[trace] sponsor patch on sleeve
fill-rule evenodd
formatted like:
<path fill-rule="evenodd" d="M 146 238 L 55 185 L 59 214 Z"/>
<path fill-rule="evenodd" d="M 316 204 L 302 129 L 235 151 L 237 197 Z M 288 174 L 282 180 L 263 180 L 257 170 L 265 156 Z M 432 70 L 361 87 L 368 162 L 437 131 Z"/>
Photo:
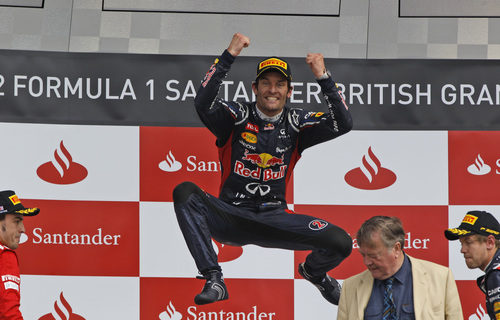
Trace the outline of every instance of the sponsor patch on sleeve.
<path fill-rule="evenodd" d="M 19 285 L 16 283 L 8 281 L 9 282 L 4 282 L 4 286 L 5 290 L 9 290 L 10 289 L 14 290 L 19 291 Z"/>
<path fill-rule="evenodd" d="M 219 61 L 219 59 L 217 58 L 209 69 L 207 73 L 206 73 L 204 78 L 202 82 L 202 86 L 205 87 L 212 77 L 216 70 L 216 66 Z"/>
<path fill-rule="evenodd" d="M 4 285 L 5 290 L 11 289 L 14 290 L 19 291 L 20 279 L 19 277 L 12 275 L 2 275 L 2 277 L 1 278 Z"/>

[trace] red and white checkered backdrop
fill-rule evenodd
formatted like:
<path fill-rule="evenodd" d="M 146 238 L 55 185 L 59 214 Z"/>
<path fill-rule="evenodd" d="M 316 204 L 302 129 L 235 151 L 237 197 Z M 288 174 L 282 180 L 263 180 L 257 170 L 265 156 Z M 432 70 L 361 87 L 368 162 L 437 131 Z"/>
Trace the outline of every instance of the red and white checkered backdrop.
<path fill-rule="evenodd" d="M 191 180 L 216 195 L 220 175 L 214 139 L 205 128 L 91 126 L 2 123 L 0 129 L 2 138 L 16 133 L 16 138 L 3 140 L 3 150 L 18 150 L 21 145 L 23 153 L 5 154 L 0 171 L 3 185 L 17 189 L 25 205 L 41 207 L 41 215 L 25 219 L 27 236 L 18 250 L 22 275 L 22 311 L 27 319 L 58 319 L 46 315 L 63 312 L 68 320 L 77 315 L 85 319 L 317 319 L 333 319 L 337 309 L 324 300 L 314 287 L 297 275 L 297 265 L 304 260 L 306 253 L 249 246 L 238 248 L 215 243 L 230 293 L 229 301 L 201 307 L 193 304 L 193 298 L 204 283 L 194 278 L 197 272 L 176 222 L 172 201 L 172 190 L 180 181 Z M 467 210 L 480 208 L 493 212 L 499 212 L 498 181 L 500 174 L 499 132 L 471 132 L 353 131 L 346 136 L 314 147 L 304 153 L 295 170 L 288 197 L 291 206 L 296 212 L 314 215 L 341 226 L 354 236 L 361 223 L 372 215 L 395 215 L 402 219 L 407 232 L 406 251 L 410 255 L 450 266 L 457 280 L 466 318 L 484 311 L 484 298 L 473 282 L 478 273 L 467 269 L 456 242 L 448 242 L 443 235 L 444 228 L 458 225 Z M 365 269 L 355 243 L 352 255 L 330 274 L 342 280 Z M 372 181 L 347 173 L 372 168 Z"/>
<path fill-rule="evenodd" d="M 190 180 L 217 196 L 220 172 L 214 137 L 204 127 L 81 124 L 24 123 L 0 116 L 0 135 L 2 141 L 0 163 L 0 188 L 16 190 L 25 206 L 38 206 L 42 210 L 38 216 L 25 219 L 26 233 L 18 250 L 21 272 L 21 308 L 25 319 L 45 320 L 106 319 L 215 320 L 311 320 L 336 319 L 337 308 L 323 299 L 317 289 L 298 275 L 297 267 L 308 253 L 248 246 L 240 248 L 215 243 L 230 295 L 230 300 L 204 306 L 195 306 L 193 299 L 205 282 L 195 279 L 197 271 L 178 226 L 173 208 L 172 190 L 179 182 Z M 500 131 L 418 130 L 379 130 L 355 130 L 342 137 L 307 149 L 298 163 L 289 185 L 288 199 L 290 208 L 297 212 L 316 216 L 344 228 L 353 238 L 362 222 L 373 215 L 392 215 L 400 217 L 407 233 L 406 252 L 410 255 L 451 267 L 459 289 L 465 319 L 485 319 L 484 296 L 476 286 L 475 280 L 482 272 L 467 269 L 457 242 L 448 242 L 443 235 L 444 229 L 457 226 L 468 210 L 479 209 L 490 211 L 498 217 L 500 210 Z M 365 270 L 354 240 L 352 255 L 330 274 L 341 280 Z M 356 107 L 352 107 L 356 122 Z"/>

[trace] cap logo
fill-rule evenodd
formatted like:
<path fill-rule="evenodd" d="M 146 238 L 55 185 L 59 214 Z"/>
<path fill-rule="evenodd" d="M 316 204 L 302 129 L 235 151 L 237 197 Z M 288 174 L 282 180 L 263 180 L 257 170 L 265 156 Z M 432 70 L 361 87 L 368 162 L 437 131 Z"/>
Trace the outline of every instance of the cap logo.
<path fill-rule="evenodd" d="M 481 231 L 485 231 L 485 232 L 497 235 L 500 235 L 500 232 L 487 228 L 481 227 L 480 229 Z"/>
<path fill-rule="evenodd" d="M 475 223 L 478 218 L 478 217 L 468 214 L 464 217 L 464 218 L 462 222 L 463 223 L 467 223 L 472 225 L 476 224 Z"/>
<path fill-rule="evenodd" d="M 273 66 L 277 66 L 285 69 L 286 71 L 287 67 L 287 63 L 279 59 L 274 58 L 270 58 L 261 62 L 259 65 L 259 70 L 260 70 L 266 67 Z"/>
<path fill-rule="evenodd" d="M 14 205 L 20 204 L 21 203 L 17 195 L 13 194 L 15 195 L 10 196 L 9 198 Z"/>

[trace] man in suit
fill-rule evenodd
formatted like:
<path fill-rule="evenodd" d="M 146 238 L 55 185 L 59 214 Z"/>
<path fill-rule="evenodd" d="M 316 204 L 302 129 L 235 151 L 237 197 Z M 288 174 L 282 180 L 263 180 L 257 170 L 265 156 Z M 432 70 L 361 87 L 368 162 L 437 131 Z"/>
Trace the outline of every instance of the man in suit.
<path fill-rule="evenodd" d="M 463 319 L 462 311 L 457 288 L 452 274 L 449 268 L 430 262 L 410 257 L 403 252 L 405 233 L 401 222 L 397 217 L 375 216 L 364 222 L 357 234 L 357 240 L 359 251 L 368 270 L 349 278 L 345 280 L 340 299 L 338 311 L 338 320 L 374 319 L 383 320 L 407 319 L 426 320 L 441 319 L 458 320 Z"/>

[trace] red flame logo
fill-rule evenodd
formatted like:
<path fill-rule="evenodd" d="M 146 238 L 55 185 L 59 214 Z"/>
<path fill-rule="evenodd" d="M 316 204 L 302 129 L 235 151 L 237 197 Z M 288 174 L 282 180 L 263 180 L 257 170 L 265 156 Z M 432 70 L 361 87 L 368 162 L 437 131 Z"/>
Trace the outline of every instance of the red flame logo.
<path fill-rule="evenodd" d="M 55 184 L 71 184 L 79 182 L 83 180 L 87 177 L 88 173 L 87 169 L 83 166 L 73 161 L 72 156 L 66 148 L 61 140 L 59 148 L 54 151 L 54 159 L 39 166 L 37 170 L 37 175 L 44 181 Z"/>
<path fill-rule="evenodd" d="M 221 262 L 227 262 L 235 260 L 240 257 L 243 253 L 243 248 L 239 246 L 234 246 L 222 244 L 214 240 L 212 241 L 216 244 L 218 251 L 218 261 Z"/>
<path fill-rule="evenodd" d="M 390 170 L 382 167 L 380 161 L 373 152 L 370 145 L 368 152 L 368 158 L 365 154 L 362 159 L 362 166 L 351 170 L 344 177 L 345 181 L 350 185 L 356 188 L 367 190 L 371 190 L 382 189 L 391 186 L 397 180 L 396 174 Z"/>
<path fill-rule="evenodd" d="M 38 319 L 41 320 L 87 320 L 79 315 L 73 313 L 72 308 L 63 295 L 63 292 L 60 293 L 59 300 L 54 301 L 54 311 L 43 316 Z"/>

